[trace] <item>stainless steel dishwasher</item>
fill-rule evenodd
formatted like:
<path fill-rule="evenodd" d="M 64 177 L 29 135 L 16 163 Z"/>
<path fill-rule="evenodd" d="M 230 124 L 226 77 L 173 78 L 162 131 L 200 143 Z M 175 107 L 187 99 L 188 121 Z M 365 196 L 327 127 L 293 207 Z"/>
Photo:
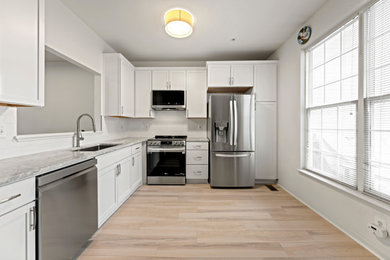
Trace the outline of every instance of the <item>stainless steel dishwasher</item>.
<path fill-rule="evenodd" d="M 37 259 L 44 260 L 61 259 L 74 259 L 79 255 L 91 236 L 96 232 L 98 225 L 97 198 L 97 176 L 96 159 L 93 159 L 74 165 L 37 177 L 37 206 L 38 214 L 37 253 Z"/>

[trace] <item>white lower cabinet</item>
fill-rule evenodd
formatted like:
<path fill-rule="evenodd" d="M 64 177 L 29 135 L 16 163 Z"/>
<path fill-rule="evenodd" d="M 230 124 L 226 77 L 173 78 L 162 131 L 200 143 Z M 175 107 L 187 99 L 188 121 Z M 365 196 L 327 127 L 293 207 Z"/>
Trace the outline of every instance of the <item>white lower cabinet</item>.
<path fill-rule="evenodd" d="M 0 188 L 0 259 L 31 260 L 35 259 L 35 247 L 36 225 L 35 195 L 35 178 L 25 180 L 1 187 Z"/>
<path fill-rule="evenodd" d="M 35 202 L 31 202 L 31 203 L 23 206 L 4 215 L 0 216 L 0 249 L 1 259 L 30 260 L 35 259 L 35 226 L 34 222 L 35 220 L 34 212 Z"/>
<path fill-rule="evenodd" d="M 141 145 L 137 144 L 123 149 L 106 154 L 97 157 L 98 179 L 98 206 L 99 228 L 142 184 L 142 158 Z"/>
<path fill-rule="evenodd" d="M 192 183 L 190 182 L 197 183 L 207 183 L 208 177 L 208 142 L 190 142 L 190 141 L 186 143 L 186 176 L 187 182 Z"/>

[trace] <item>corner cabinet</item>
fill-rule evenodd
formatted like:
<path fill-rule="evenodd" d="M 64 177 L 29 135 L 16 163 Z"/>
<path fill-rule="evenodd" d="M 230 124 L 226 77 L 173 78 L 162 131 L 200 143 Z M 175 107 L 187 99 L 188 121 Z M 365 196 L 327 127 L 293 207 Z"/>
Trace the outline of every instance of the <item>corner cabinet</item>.
<path fill-rule="evenodd" d="M 105 221 L 109 219 L 114 212 L 142 185 L 142 144 L 140 143 L 109 153 L 96 157 L 97 161 L 98 175 L 98 227 L 102 226 Z"/>
<path fill-rule="evenodd" d="M 254 83 L 253 74 L 253 64 L 246 62 L 215 62 L 211 61 L 207 62 L 208 76 L 208 87 L 253 87 Z"/>
<path fill-rule="evenodd" d="M 186 114 L 187 118 L 207 118 L 207 73 L 205 69 L 199 69 L 197 70 L 187 70 L 187 78 L 186 76 L 187 84 L 186 82 L 187 88 L 187 107 Z"/>
<path fill-rule="evenodd" d="M 45 43 L 44 28 L 45 30 L 44 19 L 45 9 L 44 4 L 44 0 L 14 0 L 10 1 L 2 1 L 0 12 L 0 35 L 1 39 L 0 50 L 0 105 L 28 106 L 44 106 L 44 53 Z"/>
<path fill-rule="evenodd" d="M 104 53 L 103 70 L 105 101 L 105 116 L 122 117 L 134 117 L 134 67 L 123 55 L 116 53 Z"/>

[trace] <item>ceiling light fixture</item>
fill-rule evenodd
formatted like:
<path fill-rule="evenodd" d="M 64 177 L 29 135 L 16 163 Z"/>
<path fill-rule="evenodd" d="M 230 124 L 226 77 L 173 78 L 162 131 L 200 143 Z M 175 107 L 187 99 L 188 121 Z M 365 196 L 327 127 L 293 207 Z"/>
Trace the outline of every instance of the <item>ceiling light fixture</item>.
<path fill-rule="evenodd" d="M 165 24 L 165 30 L 167 34 L 173 37 L 178 38 L 183 38 L 187 37 L 191 35 L 193 30 L 192 25 L 193 27 L 193 18 L 192 14 L 188 11 L 184 9 L 179 8 L 175 8 L 167 11 L 164 16 Z"/>

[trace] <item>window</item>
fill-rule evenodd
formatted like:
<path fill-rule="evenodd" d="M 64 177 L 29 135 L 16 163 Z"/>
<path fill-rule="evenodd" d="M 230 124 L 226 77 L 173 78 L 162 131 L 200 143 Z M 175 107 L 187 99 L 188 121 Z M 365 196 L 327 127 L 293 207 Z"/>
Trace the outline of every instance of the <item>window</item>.
<path fill-rule="evenodd" d="M 364 191 L 370 194 L 386 199 L 390 200 L 390 18 L 390 0 L 379 1 L 367 10 L 365 14 L 367 22 L 365 28 L 365 48 L 366 60 L 365 83 L 366 87 L 365 108 L 365 161 L 364 170 L 365 180 Z"/>
<path fill-rule="evenodd" d="M 359 22 L 357 17 L 311 48 L 307 52 L 307 63 L 306 116 L 306 168 L 312 171 L 349 186 L 357 187 L 357 163 L 356 148 L 358 83 L 358 58 Z"/>

